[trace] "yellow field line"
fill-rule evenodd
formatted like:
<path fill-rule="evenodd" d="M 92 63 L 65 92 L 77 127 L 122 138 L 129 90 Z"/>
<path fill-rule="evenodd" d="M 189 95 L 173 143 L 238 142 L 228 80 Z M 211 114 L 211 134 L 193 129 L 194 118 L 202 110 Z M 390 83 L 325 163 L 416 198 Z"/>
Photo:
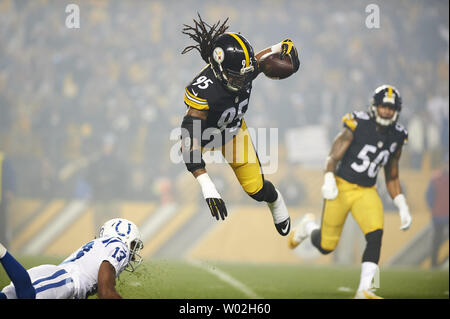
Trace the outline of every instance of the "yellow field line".
<path fill-rule="evenodd" d="M 46 255 L 64 256 L 69 254 L 80 246 L 84 242 L 86 242 L 98 235 L 98 229 L 95 229 L 93 216 L 94 212 L 94 208 L 91 206 L 80 215 L 75 222 L 70 225 L 64 230 L 64 234 L 60 236 L 47 247 L 45 251 Z M 155 203 L 141 202 L 120 202 L 121 212 L 121 216 L 118 217 L 126 218 L 134 222 L 139 228 L 145 218 L 155 212 L 157 206 Z"/>
<path fill-rule="evenodd" d="M 12 249 L 19 249 L 25 244 L 45 226 L 55 215 L 61 211 L 65 204 L 65 200 L 52 200 L 45 208 L 41 214 L 16 237 L 12 244 Z"/>
<path fill-rule="evenodd" d="M 60 256 L 67 256 L 80 246 L 85 243 L 93 239 L 95 236 L 94 228 L 92 220 L 93 220 L 93 210 L 89 207 L 71 224 L 63 231 L 63 235 L 57 237 L 51 244 L 47 246 L 44 253 L 45 255 Z"/>
<path fill-rule="evenodd" d="M 439 249 L 438 254 L 438 263 L 442 263 L 449 255 L 449 240 L 446 240 L 446 241 L 442 243 Z M 431 268 L 431 256 L 429 256 L 421 263 L 420 268 L 423 269 L 427 269 Z M 431 246 L 430 248 L 430 255 L 431 253 Z"/>
<path fill-rule="evenodd" d="M 18 233 L 23 224 L 29 219 L 32 218 L 33 214 L 42 206 L 43 200 L 37 199 L 22 198 L 18 198 L 13 200 L 10 207 L 10 212 L 15 212 L 10 218 L 10 222 L 13 229 L 13 234 Z"/>
<path fill-rule="evenodd" d="M 160 231 L 153 237 L 148 239 L 146 243 L 144 243 L 144 247 L 140 254 L 145 258 L 148 258 L 160 248 L 180 227 L 184 225 L 195 212 L 196 205 L 190 204 L 182 209 L 169 223 L 169 224 L 164 226 L 162 230 Z"/>
<path fill-rule="evenodd" d="M 135 223 L 139 228 L 144 220 L 156 211 L 156 207 L 157 207 L 156 203 L 152 202 L 122 202 L 121 207 L 121 217 L 129 220 Z"/>

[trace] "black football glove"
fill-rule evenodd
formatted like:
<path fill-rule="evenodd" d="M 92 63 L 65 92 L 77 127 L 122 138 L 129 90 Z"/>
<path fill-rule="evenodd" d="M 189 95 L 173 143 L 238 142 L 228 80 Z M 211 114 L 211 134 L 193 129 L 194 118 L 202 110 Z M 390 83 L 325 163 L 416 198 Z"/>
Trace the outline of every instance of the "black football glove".
<path fill-rule="evenodd" d="M 225 204 L 217 190 L 214 184 L 211 180 L 207 173 L 203 173 L 196 178 L 200 184 L 202 191 L 204 197 L 212 215 L 214 217 L 218 220 L 221 218 L 223 221 L 227 215 L 227 210 Z"/>
<path fill-rule="evenodd" d="M 293 64 L 294 70 L 294 72 L 297 72 L 299 68 L 300 64 L 300 63 L 297 50 L 294 45 L 291 39 L 287 38 L 288 39 L 283 40 L 281 44 L 281 49 L 280 56 L 281 60 L 285 55 L 289 55 Z"/>
<path fill-rule="evenodd" d="M 223 221 L 227 216 L 227 210 L 224 201 L 220 198 L 206 198 L 206 201 L 213 217 L 215 217 L 218 221 L 220 217 Z"/>

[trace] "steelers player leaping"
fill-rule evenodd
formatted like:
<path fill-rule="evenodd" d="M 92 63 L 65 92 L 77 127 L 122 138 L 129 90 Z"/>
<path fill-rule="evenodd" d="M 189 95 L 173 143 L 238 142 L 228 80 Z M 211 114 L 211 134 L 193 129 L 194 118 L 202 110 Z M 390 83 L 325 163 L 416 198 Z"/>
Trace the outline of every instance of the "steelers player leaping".
<path fill-rule="evenodd" d="M 408 134 L 404 127 L 397 122 L 402 105 L 402 101 L 398 90 L 390 85 L 383 85 L 376 89 L 368 112 L 353 112 L 346 115 L 342 118 L 344 129 L 337 135 L 327 159 L 322 192 L 324 203 L 321 224 L 317 225 L 312 214 L 306 214 L 300 222 L 298 226 L 294 228 L 289 237 L 289 247 L 293 249 L 309 236 L 313 245 L 323 254 L 331 253 L 337 246 L 348 213 L 350 210 L 366 238 L 366 245 L 362 258 L 362 265 L 360 281 L 355 298 L 362 299 L 378 299 L 371 286 L 378 268 L 382 239 L 384 218 L 382 202 L 379 196 L 375 185 L 379 169 L 384 166 L 385 178 L 387 189 L 399 211 L 401 222 L 401 230 L 407 230 L 410 226 L 412 221 L 408 206 L 400 184 L 399 175 L 399 162 L 403 145 L 407 140 Z"/>
<path fill-rule="evenodd" d="M 218 148 L 233 170 L 244 191 L 256 201 L 268 203 L 277 231 L 284 237 L 290 232 L 290 217 L 282 196 L 272 183 L 264 178 L 256 151 L 253 145 L 243 117 L 248 109 L 252 83 L 260 72 L 258 63 L 264 55 L 273 52 L 279 52 L 281 57 L 289 54 L 296 73 L 300 64 L 297 51 L 290 38 L 261 51 L 255 55 L 252 46 L 240 33 L 226 32 L 228 18 L 221 25 L 219 21 L 211 26 L 203 21 L 199 14 L 199 21 L 194 20 L 194 27 L 186 25 L 182 32 L 194 40 L 197 44 L 186 47 L 182 52 L 183 54 L 193 49 L 199 50 L 202 58 L 207 64 L 185 89 L 184 100 L 187 110 L 182 122 L 182 147 L 183 159 L 187 168 L 200 184 L 202 192 L 213 217 L 224 220 L 227 215 L 227 210 L 224 202 L 207 172 L 202 157 L 202 150 Z"/>

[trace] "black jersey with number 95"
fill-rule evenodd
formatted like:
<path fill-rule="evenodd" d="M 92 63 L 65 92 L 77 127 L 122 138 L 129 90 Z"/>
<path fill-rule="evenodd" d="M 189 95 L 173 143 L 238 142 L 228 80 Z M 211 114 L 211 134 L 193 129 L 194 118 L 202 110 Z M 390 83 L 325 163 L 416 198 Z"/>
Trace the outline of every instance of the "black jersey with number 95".
<path fill-rule="evenodd" d="M 343 126 L 353 131 L 353 140 L 338 166 L 336 175 L 352 183 L 368 187 L 375 185 L 378 173 L 380 168 L 388 163 L 394 153 L 401 149 L 403 145 L 407 142 L 408 134 L 406 130 L 400 123 L 396 123 L 384 131 L 377 131 L 375 120 L 366 112 L 355 111 L 347 114 L 342 118 Z"/>
<path fill-rule="evenodd" d="M 238 92 L 232 92 L 224 88 L 222 84 L 216 79 L 210 65 L 207 65 L 193 80 L 185 89 L 184 101 L 187 106 L 195 109 L 208 111 L 208 115 L 206 121 L 206 126 L 202 130 L 208 129 L 208 134 L 203 134 L 202 139 L 202 146 L 209 144 L 214 139 L 220 136 L 221 146 L 238 133 L 242 125 L 244 115 L 247 110 L 251 91 L 251 84 L 248 88 Z M 211 136 L 209 132 L 215 133 Z"/>

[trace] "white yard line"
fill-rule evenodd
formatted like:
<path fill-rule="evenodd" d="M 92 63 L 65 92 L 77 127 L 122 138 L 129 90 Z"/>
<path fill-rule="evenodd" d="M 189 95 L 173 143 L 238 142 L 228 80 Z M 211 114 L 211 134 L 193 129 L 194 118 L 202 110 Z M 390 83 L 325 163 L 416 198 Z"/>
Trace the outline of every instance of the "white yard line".
<path fill-rule="evenodd" d="M 197 260 L 192 259 L 188 259 L 187 262 L 194 266 L 202 269 L 214 275 L 224 282 L 230 285 L 246 295 L 248 297 L 254 299 L 264 299 L 257 294 L 252 290 L 244 284 L 226 273 L 220 270 L 216 267 L 214 267 L 204 262 Z"/>

